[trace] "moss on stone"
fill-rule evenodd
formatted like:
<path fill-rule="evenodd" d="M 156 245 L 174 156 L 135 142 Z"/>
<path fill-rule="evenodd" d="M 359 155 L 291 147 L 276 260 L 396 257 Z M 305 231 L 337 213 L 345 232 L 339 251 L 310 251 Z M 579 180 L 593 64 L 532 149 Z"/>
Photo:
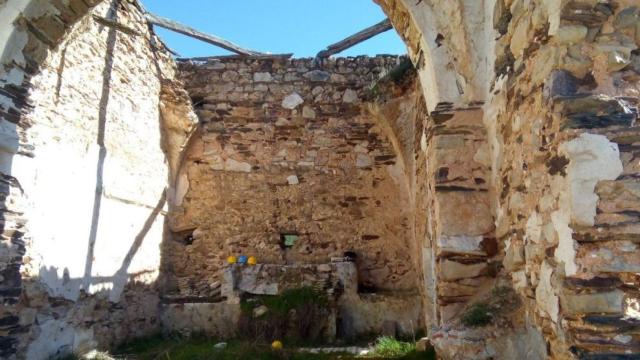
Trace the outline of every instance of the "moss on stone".
<path fill-rule="evenodd" d="M 490 324 L 493 318 L 493 309 L 488 305 L 484 303 L 476 303 L 471 306 L 462 316 L 462 322 L 465 326 L 472 327 L 486 326 L 486 325 Z"/>

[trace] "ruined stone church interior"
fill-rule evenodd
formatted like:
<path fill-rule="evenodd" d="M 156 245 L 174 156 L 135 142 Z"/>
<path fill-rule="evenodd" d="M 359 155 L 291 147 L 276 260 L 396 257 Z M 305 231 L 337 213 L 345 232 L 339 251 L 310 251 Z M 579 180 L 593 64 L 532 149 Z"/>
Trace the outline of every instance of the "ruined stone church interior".
<path fill-rule="evenodd" d="M 208 337 L 213 355 L 242 338 L 264 342 L 273 359 L 317 359 L 292 350 L 293 344 L 313 343 L 346 352 L 367 336 L 404 339 L 407 343 L 440 359 L 640 359 L 640 128 L 637 123 L 640 94 L 640 0 L 374 0 L 388 18 L 306 59 L 251 50 L 147 11 L 137 0 L 0 0 L 0 359 L 104 359 L 135 339 Z M 232 55 L 180 59 L 155 32 L 159 26 L 232 50 Z M 407 55 L 340 57 L 340 50 L 387 30 L 396 32 L 407 47 Z M 367 358 L 366 351 L 342 359 Z"/>

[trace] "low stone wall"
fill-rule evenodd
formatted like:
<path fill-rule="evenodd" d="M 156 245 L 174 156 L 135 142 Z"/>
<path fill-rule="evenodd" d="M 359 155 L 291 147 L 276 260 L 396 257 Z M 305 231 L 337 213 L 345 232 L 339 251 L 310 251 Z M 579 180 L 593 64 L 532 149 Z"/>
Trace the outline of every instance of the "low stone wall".
<path fill-rule="evenodd" d="M 168 335 L 179 334 L 186 336 L 204 334 L 213 338 L 220 339 L 226 339 L 233 338 L 236 334 L 237 326 L 241 312 L 239 303 L 220 302 L 216 303 L 199 303 L 163 304 L 161 308 L 161 317 L 162 331 Z"/>
<path fill-rule="evenodd" d="M 416 292 L 401 293 L 371 294 L 348 294 L 338 299 L 337 327 L 338 335 L 344 338 L 357 338 L 366 335 L 378 336 L 382 335 L 406 338 L 415 338 L 416 335 L 424 330 L 424 326 L 422 310 L 422 296 Z"/>
<path fill-rule="evenodd" d="M 240 303 L 254 296 L 278 296 L 287 291 L 307 287 L 311 288 L 327 297 L 330 315 L 325 319 L 317 319 L 323 324 L 317 324 L 322 331 L 321 338 L 326 342 L 380 335 L 413 337 L 424 329 L 422 314 L 422 298 L 417 292 L 390 292 L 374 294 L 358 294 L 358 281 L 356 264 L 352 262 L 335 262 L 331 263 L 310 265 L 293 265 L 259 264 L 254 266 L 240 265 L 232 265 L 225 268 L 224 280 L 219 288 L 220 293 L 217 302 L 202 302 L 202 298 L 194 297 L 164 296 L 161 308 L 162 330 L 166 333 L 179 333 L 185 335 L 203 333 L 216 338 L 227 339 L 238 335 L 240 316 L 253 316 L 249 314 L 242 315 Z"/>

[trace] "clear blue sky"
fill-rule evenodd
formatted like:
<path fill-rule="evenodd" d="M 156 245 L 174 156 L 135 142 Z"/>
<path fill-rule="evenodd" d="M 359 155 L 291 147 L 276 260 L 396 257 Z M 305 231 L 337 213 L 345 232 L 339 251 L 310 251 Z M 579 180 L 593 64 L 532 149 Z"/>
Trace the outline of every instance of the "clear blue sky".
<path fill-rule="evenodd" d="M 148 11 L 166 17 L 197 29 L 226 39 L 244 47 L 263 52 L 280 53 L 288 53 L 293 52 L 295 57 L 311 57 L 327 46 L 384 19 L 385 15 L 372 0 L 141 0 Z M 342 52 L 340 56 L 387 54 L 402 54 L 406 52 L 406 47 L 393 29 Z M 208 56 L 230 54 L 227 51 L 191 38 L 162 29 L 157 28 L 157 32 L 166 43 L 183 57 Z"/>

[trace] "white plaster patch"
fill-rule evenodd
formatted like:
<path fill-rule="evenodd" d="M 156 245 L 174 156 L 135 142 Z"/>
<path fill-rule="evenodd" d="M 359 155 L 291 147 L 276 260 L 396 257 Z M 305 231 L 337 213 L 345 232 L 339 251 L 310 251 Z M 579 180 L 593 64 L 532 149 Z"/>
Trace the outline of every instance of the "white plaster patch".
<path fill-rule="evenodd" d="M 595 185 L 602 180 L 614 180 L 622 173 L 623 168 L 619 153 L 618 145 L 609 141 L 604 135 L 584 134 L 560 145 L 560 152 L 566 154 L 570 161 L 567 171 L 567 179 L 570 185 L 571 215 L 572 224 L 587 226 L 593 226 L 596 213 L 596 208 L 598 197 L 594 192 Z"/>
<path fill-rule="evenodd" d="M 53 356 L 72 354 L 75 337 L 75 333 L 73 327 L 69 324 L 65 322 L 57 320 L 50 320 L 39 326 L 40 335 L 27 347 L 26 360 L 40 360 L 49 359 Z"/>
<path fill-rule="evenodd" d="M 553 273 L 553 269 L 546 261 L 542 263 L 540 271 L 540 279 L 535 291 L 536 297 L 536 301 L 540 306 L 549 316 L 554 322 L 558 322 L 559 304 L 559 298 L 555 295 L 551 281 L 551 277 Z"/>
<path fill-rule="evenodd" d="M 25 75 L 24 71 L 18 68 L 12 68 L 7 74 L 5 79 L 7 83 L 12 84 L 20 85 L 23 83 Z"/>
<path fill-rule="evenodd" d="M 626 299 L 625 300 L 625 309 L 624 314 L 626 319 L 633 319 L 640 320 L 640 300 L 636 298 L 628 298 Z"/>
<path fill-rule="evenodd" d="M 572 230 L 569 226 L 569 215 L 567 211 L 562 209 L 551 213 L 551 219 L 558 236 L 558 246 L 555 251 L 555 258 L 565 266 L 565 275 L 570 276 L 577 274 L 577 266 L 575 261 L 576 255 L 575 242 L 572 236 Z"/>
<path fill-rule="evenodd" d="M 602 180 L 613 180 L 621 174 L 623 169 L 617 144 L 611 142 L 604 136 L 585 133 L 570 141 L 561 144 L 558 150 L 570 160 L 566 177 L 554 176 L 552 183 L 553 194 L 558 197 L 559 209 L 551 213 L 551 219 L 558 237 L 558 246 L 555 252 L 555 258 L 564 265 L 565 275 L 570 276 L 574 275 L 579 271 L 575 261 L 576 255 L 576 243 L 573 239 L 571 225 L 586 226 L 593 226 L 598 198 L 594 191 L 596 184 Z"/>

